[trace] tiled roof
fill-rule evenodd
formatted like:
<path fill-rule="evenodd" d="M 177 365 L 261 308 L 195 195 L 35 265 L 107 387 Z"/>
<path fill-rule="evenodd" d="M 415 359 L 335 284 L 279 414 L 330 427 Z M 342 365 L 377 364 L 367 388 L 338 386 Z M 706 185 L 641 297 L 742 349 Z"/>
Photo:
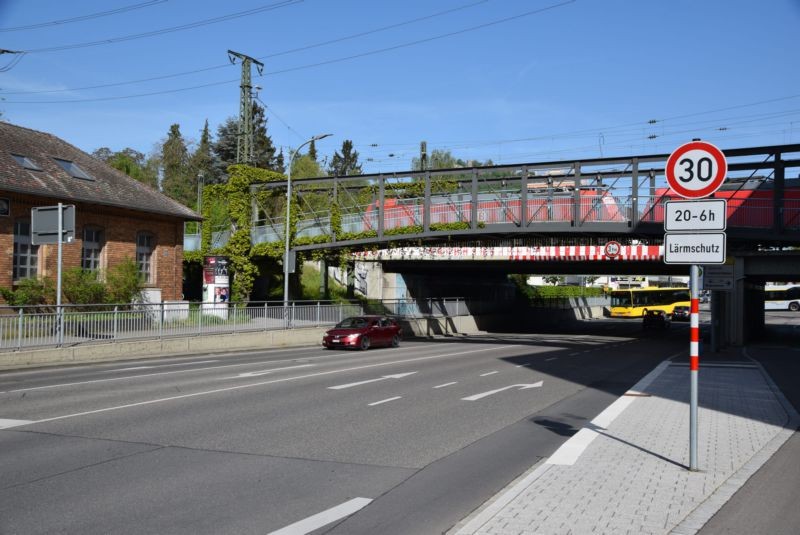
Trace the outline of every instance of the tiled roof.
<path fill-rule="evenodd" d="M 63 202 L 76 201 L 125 208 L 143 212 L 163 214 L 188 220 L 201 220 L 200 215 L 152 188 L 111 167 L 59 138 L 50 134 L 0 122 L 0 189 L 49 197 Z M 72 177 L 55 159 L 72 161 L 90 176 L 91 180 Z M 40 171 L 26 169 L 11 155 L 26 156 Z"/>

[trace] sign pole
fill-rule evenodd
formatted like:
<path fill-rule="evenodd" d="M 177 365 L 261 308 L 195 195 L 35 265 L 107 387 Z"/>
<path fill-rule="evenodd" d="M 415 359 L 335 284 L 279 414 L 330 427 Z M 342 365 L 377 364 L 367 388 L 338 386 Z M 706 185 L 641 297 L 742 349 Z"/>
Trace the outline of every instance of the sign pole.
<path fill-rule="evenodd" d="M 690 373 L 690 471 L 698 471 L 698 385 L 699 363 L 699 302 L 700 264 L 723 264 L 725 260 L 726 237 L 724 233 L 709 233 L 708 230 L 726 230 L 727 204 L 714 199 L 691 202 L 667 203 L 665 218 L 664 263 L 690 264 L 690 284 L 691 310 L 689 367 Z M 681 197 L 692 200 L 705 199 L 717 191 L 726 180 L 728 167 L 725 154 L 712 144 L 696 139 L 679 147 L 670 154 L 665 167 L 666 180 L 671 190 Z M 688 234 L 694 231 L 702 233 Z"/>
<path fill-rule="evenodd" d="M 699 273 L 700 269 L 697 264 L 691 265 L 690 282 L 691 311 L 690 320 L 690 471 L 698 471 L 698 386 L 699 364 Z"/>
<path fill-rule="evenodd" d="M 57 343 L 60 348 L 63 344 L 63 312 L 61 304 L 62 280 L 62 253 L 63 231 L 63 205 L 59 201 L 58 205 L 57 216 L 58 220 L 57 239 L 57 290 L 56 301 L 58 316 L 58 338 Z"/>

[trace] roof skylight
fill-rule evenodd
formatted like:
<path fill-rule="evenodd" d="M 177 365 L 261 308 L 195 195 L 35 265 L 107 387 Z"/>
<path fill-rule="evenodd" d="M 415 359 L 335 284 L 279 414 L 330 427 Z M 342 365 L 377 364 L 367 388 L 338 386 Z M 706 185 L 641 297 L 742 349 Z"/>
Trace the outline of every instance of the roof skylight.
<path fill-rule="evenodd" d="M 69 175 L 75 178 L 90 180 L 95 180 L 79 167 L 76 163 L 72 161 L 55 158 L 53 158 Z"/>
<path fill-rule="evenodd" d="M 41 171 L 42 169 L 26 156 L 15 154 L 11 154 L 11 155 L 19 165 L 26 169 L 37 171 Z"/>

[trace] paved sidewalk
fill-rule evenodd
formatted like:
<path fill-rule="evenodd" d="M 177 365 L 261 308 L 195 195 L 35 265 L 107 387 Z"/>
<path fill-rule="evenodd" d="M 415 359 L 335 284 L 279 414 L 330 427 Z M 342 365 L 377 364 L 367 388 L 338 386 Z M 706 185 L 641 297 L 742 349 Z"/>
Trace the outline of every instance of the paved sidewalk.
<path fill-rule="evenodd" d="M 502 492 L 454 531 L 457 535 L 658 534 L 690 535 L 697 532 L 744 483 L 794 432 L 800 418 L 759 365 L 750 360 L 701 362 L 698 444 L 699 472 L 689 472 L 689 370 L 685 363 L 664 362 L 568 441 L 552 456 Z"/>

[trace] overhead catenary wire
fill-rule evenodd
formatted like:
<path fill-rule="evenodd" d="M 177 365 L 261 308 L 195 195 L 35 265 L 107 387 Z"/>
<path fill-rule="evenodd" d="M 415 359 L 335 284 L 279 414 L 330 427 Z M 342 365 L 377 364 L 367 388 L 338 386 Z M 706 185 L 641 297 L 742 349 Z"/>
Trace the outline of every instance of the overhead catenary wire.
<path fill-rule="evenodd" d="M 439 17 L 482 4 L 489 0 L 480 0 L 468 4 L 422 16 L 340 37 L 297 47 L 269 54 L 254 57 L 260 60 L 264 60 L 321 47 L 346 41 L 409 25 Z M 134 80 L 80 87 L 47 90 L 29 91 L 0 92 L 4 95 L 24 95 L 60 93 L 122 86 L 185 76 L 230 67 L 230 63 L 225 63 L 191 70 Z"/>
<path fill-rule="evenodd" d="M 200 27 L 218 23 L 260 13 L 294 5 L 302 2 L 305 0 L 280 0 L 280 1 L 247 10 L 176 26 L 140 33 L 88 42 L 23 50 L 29 54 L 34 54 L 78 49 L 98 46 L 134 40 L 166 34 Z"/>
<path fill-rule="evenodd" d="M 552 5 L 470 27 L 430 37 L 352 55 L 271 72 L 265 72 L 261 76 L 274 75 L 327 65 L 383 53 L 416 45 L 458 35 L 529 16 L 538 14 L 576 2 L 578 0 L 568 0 L 561 3 Z M 99 97 L 80 99 L 70 99 L 50 101 L 35 100 L 31 101 L 5 101 L 10 104 L 66 104 L 121 100 L 182 92 L 237 82 L 240 79 L 234 79 L 173 89 L 109 97 Z"/>
<path fill-rule="evenodd" d="M 73 17 L 14 27 L 0 28 L 0 33 L 8 32 L 32 30 L 75 23 L 118 14 L 149 7 L 167 2 L 169 0 L 149 0 L 142 2 L 109 10 Z"/>

